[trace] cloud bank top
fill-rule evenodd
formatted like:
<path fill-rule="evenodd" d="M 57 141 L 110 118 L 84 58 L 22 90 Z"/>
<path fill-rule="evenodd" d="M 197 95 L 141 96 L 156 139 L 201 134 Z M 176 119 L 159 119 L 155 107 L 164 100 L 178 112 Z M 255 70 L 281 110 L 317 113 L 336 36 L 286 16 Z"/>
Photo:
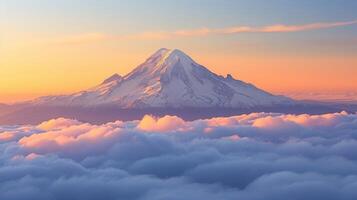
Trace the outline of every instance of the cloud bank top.
<path fill-rule="evenodd" d="M 167 116 L 160 118 L 146 116 L 140 121 L 123 122 L 118 121 L 100 125 L 94 125 L 64 118 L 50 120 L 35 126 L 0 126 L 0 199 L 13 200 L 28 199 L 65 200 L 78 199 L 95 200 L 104 199 L 149 200 L 226 199 L 245 200 L 282 199 L 342 199 L 351 200 L 357 198 L 357 114 L 340 113 L 317 115 L 289 115 L 269 113 L 256 113 L 225 118 L 215 118 L 206 120 L 186 121 L 174 116 Z"/>

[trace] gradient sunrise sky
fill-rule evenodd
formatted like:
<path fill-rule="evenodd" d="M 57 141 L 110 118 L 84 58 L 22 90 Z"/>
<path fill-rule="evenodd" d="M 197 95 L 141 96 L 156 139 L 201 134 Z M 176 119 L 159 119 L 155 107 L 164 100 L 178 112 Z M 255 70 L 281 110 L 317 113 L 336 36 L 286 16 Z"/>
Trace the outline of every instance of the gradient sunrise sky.
<path fill-rule="evenodd" d="M 214 72 L 223 75 L 230 73 L 237 78 L 252 83 L 270 92 L 285 94 L 311 94 L 311 92 L 334 93 L 357 92 L 357 1 L 353 0 L 170 0 L 42 0 L 0 0 L 0 102 L 11 102 L 29 99 L 37 96 L 69 93 L 94 86 L 113 73 L 124 75 L 141 63 L 151 54 L 161 47 L 181 49 Z"/>

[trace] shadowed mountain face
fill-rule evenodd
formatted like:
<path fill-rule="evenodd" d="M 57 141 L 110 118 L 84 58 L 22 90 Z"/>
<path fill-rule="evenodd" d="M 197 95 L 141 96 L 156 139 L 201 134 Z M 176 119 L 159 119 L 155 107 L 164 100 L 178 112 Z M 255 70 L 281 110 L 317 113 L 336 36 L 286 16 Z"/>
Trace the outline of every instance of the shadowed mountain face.
<path fill-rule="evenodd" d="M 108 78 L 101 84 L 91 89 L 70 95 L 42 97 L 31 102 L 32 105 L 53 106 L 83 106 L 88 107 L 107 105 L 113 105 L 120 108 L 130 109 L 133 108 L 184 108 L 189 107 L 210 108 L 214 107 L 235 108 L 250 108 L 260 106 L 271 106 L 292 104 L 293 101 L 285 97 L 272 95 L 254 86 L 235 79 L 230 75 L 226 77 L 219 76 L 215 74 L 196 62 L 183 52 L 179 50 L 160 49 L 130 73 L 123 77 L 116 74 Z"/>

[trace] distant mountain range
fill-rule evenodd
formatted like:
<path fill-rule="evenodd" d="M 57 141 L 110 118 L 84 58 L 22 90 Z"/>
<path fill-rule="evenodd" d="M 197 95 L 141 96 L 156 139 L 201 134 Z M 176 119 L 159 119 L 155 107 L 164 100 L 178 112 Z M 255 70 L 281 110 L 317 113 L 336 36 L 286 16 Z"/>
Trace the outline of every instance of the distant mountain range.
<path fill-rule="evenodd" d="M 74 118 L 84 122 L 99 123 L 117 120 L 133 120 L 142 118 L 145 114 L 158 115 L 176 115 L 188 120 L 224 116 L 230 116 L 244 113 L 259 112 L 304 113 L 322 113 L 340 111 L 340 108 L 315 103 L 299 102 L 284 96 L 273 95 L 248 83 L 235 79 L 229 74 L 225 77 L 217 75 L 195 61 L 183 52 L 177 49 L 173 50 L 162 48 L 156 52 L 131 72 L 123 77 L 117 74 L 112 75 L 97 86 L 74 94 L 42 97 L 26 102 L 5 106 L 0 106 L 0 124 L 35 124 L 50 119 L 60 117 Z"/>
<path fill-rule="evenodd" d="M 115 74 L 96 87 L 70 95 L 42 97 L 31 102 L 34 105 L 59 106 L 89 106 L 112 105 L 122 108 L 182 108 L 189 107 L 210 108 L 214 107 L 235 108 L 250 108 L 260 106 L 269 106 L 293 104 L 294 101 L 286 97 L 273 95 L 258 88 L 253 85 L 234 79 L 230 74 L 225 77 L 217 75 L 195 61 L 183 52 L 177 49 L 173 50 L 163 48 L 159 50 L 131 72 L 122 78 L 119 74 Z"/>

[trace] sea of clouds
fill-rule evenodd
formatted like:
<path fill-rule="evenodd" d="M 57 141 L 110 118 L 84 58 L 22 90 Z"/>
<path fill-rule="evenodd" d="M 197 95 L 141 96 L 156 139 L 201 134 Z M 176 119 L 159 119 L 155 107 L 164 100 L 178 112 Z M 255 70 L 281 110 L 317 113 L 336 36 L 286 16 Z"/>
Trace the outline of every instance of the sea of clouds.
<path fill-rule="evenodd" d="M 216 118 L 189 122 L 173 116 L 158 118 L 146 116 L 141 121 L 123 122 L 119 121 L 100 125 L 94 125 L 73 120 L 60 118 L 44 122 L 36 126 L 0 126 L 0 200 L 9 200 L 33 199 L 40 200 L 92 200 L 189 200 L 193 199 L 218 200 L 274 200 L 298 200 L 335 199 L 353 200 L 357 199 L 357 114 L 340 113 L 317 115 L 290 115 L 267 113 L 256 113 L 224 118 Z"/>

